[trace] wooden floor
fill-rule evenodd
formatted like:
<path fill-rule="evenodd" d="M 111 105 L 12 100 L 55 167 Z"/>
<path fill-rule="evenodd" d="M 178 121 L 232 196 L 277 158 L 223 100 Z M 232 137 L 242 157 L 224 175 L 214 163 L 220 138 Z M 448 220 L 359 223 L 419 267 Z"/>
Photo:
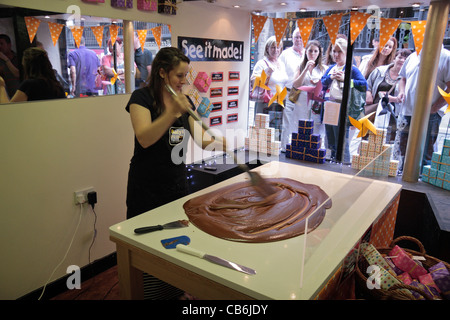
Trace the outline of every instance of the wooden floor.
<path fill-rule="evenodd" d="M 77 289 L 69 290 L 60 294 L 50 300 L 120 300 L 120 297 L 118 281 L 117 266 L 115 266 L 97 275 L 86 281 L 81 283 L 81 288 Z"/>

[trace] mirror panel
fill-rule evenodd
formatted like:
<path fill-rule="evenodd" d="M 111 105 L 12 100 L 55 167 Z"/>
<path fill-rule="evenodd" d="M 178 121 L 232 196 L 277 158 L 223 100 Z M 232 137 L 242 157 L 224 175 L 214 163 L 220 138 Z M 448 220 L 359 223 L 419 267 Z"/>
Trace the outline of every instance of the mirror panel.
<path fill-rule="evenodd" d="M 11 90 L 7 90 L 11 99 L 14 94 L 15 90 L 26 77 L 22 63 L 23 52 L 29 47 L 39 47 L 46 50 L 58 81 L 62 86 L 67 98 L 74 98 L 125 93 L 125 80 L 124 56 L 128 54 L 124 50 L 122 20 L 101 17 L 81 16 L 79 20 L 74 20 L 72 14 L 50 12 L 5 6 L 1 6 L 0 22 L 0 34 L 6 34 L 10 40 L 10 49 L 15 54 L 16 58 L 9 54 L 19 72 L 18 77 L 14 77 L 7 68 L 5 61 L 0 54 L 0 74 L 10 86 Z M 133 21 L 135 33 L 135 56 L 140 55 L 141 59 L 137 58 L 133 70 L 134 79 L 130 79 L 134 84 L 133 89 L 145 85 L 146 76 L 149 69 L 145 66 L 137 65 L 144 55 L 149 65 L 160 47 L 171 46 L 171 34 L 168 26 L 154 23 Z M 77 50 L 78 41 L 84 41 L 86 49 L 94 52 L 98 60 L 90 63 L 92 68 L 86 86 L 73 85 L 73 81 L 77 82 L 71 73 L 76 67 L 70 68 L 70 64 L 77 65 L 70 56 L 76 56 L 73 52 Z M 161 37 L 155 39 L 152 28 L 161 28 Z M 77 32 L 77 26 L 82 27 L 82 40 Z M 115 46 L 111 45 L 111 32 L 115 40 Z M 9 48 L 0 47 L 1 51 L 6 54 Z M 143 35 L 140 42 L 138 34 Z M 114 37 L 116 29 L 118 35 Z M 30 31 L 33 25 L 34 31 Z M 143 47 L 145 54 L 141 52 Z M 82 59 L 85 63 L 88 59 Z"/>

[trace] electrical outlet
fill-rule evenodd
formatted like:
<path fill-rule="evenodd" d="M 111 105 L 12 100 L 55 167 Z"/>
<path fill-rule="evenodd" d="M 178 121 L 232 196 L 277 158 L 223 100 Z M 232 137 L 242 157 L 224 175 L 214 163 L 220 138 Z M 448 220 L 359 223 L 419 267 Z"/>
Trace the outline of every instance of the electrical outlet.
<path fill-rule="evenodd" d="M 74 192 L 74 198 L 75 204 L 80 204 L 87 203 L 87 194 L 90 192 L 95 191 L 94 187 L 90 187 L 88 188 L 82 189 Z"/>

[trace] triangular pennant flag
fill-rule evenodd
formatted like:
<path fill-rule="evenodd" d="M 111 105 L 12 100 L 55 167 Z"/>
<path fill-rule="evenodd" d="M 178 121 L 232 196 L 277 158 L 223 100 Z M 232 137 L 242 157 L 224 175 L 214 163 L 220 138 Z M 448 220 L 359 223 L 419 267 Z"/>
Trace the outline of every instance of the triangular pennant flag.
<path fill-rule="evenodd" d="M 339 30 L 340 24 L 343 14 L 344 13 L 340 13 L 338 14 L 334 14 L 322 18 L 323 21 L 329 36 L 332 44 L 334 45 Z"/>
<path fill-rule="evenodd" d="M 272 20 L 275 33 L 276 41 L 277 44 L 280 44 L 281 42 L 287 26 L 290 20 L 289 19 L 279 18 L 273 18 Z"/>
<path fill-rule="evenodd" d="M 115 24 L 113 24 L 109 26 L 110 35 L 111 41 L 111 45 L 114 45 L 117 37 L 118 36 L 118 32 L 119 26 Z"/>
<path fill-rule="evenodd" d="M 373 15 L 369 13 L 357 12 L 351 12 L 351 26 L 350 24 L 351 32 L 351 44 L 353 44 L 356 39 L 364 28 L 366 26 L 368 18 L 372 16 Z"/>
<path fill-rule="evenodd" d="M 398 19 L 385 18 L 381 18 L 380 20 L 380 24 L 379 49 L 381 51 L 386 43 L 390 40 L 389 39 L 394 33 L 395 32 L 402 21 Z"/>
<path fill-rule="evenodd" d="M 422 20 L 424 21 L 412 21 L 410 22 L 411 24 L 414 42 L 415 47 L 418 55 L 419 54 L 422 48 L 425 33 L 426 25 L 426 20 Z"/>
<path fill-rule="evenodd" d="M 161 40 L 162 26 L 158 26 L 151 29 L 153 35 L 157 44 L 159 49 L 160 49 L 161 44 Z"/>
<path fill-rule="evenodd" d="M 256 43 L 259 37 L 260 33 L 264 27 L 265 24 L 268 18 L 267 16 L 253 15 L 252 14 L 252 19 L 254 31 L 255 43 Z"/>
<path fill-rule="evenodd" d="M 75 42 L 78 48 L 80 45 L 80 44 L 84 28 L 83 26 L 73 26 L 69 28 L 71 29 Z"/>
<path fill-rule="evenodd" d="M 95 27 L 91 27 L 91 29 L 96 38 L 97 42 L 100 48 L 101 46 L 102 48 L 103 34 L 104 26 L 93 26 Z"/>
<path fill-rule="evenodd" d="M 297 23 L 305 48 L 307 45 L 307 43 L 310 36 L 311 31 L 315 21 L 315 18 L 304 18 L 303 19 L 299 19 L 298 18 Z"/>
<path fill-rule="evenodd" d="M 54 47 L 55 46 L 58 40 L 62 30 L 64 26 L 63 24 L 56 23 L 52 22 L 48 22 L 48 25 L 53 43 Z"/>
<path fill-rule="evenodd" d="M 137 30 L 137 33 L 138 37 L 142 50 L 144 50 L 145 44 L 146 39 L 148 30 L 146 29 L 142 29 L 144 30 Z"/>
<path fill-rule="evenodd" d="M 167 25 L 170 33 L 172 33 L 171 26 L 172 25 Z"/>
<path fill-rule="evenodd" d="M 40 24 L 40 20 L 33 17 L 24 17 L 24 18 L 26 25 L 27 30 L 29 35 L 30 43 L 32 43 L 36 34 L 37 31 Z"/>

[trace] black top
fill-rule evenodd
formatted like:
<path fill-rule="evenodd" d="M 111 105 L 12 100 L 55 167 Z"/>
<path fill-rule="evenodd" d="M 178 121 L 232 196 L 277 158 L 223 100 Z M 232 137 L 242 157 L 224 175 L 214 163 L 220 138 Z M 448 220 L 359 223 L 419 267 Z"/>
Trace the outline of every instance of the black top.
<path fill-rule="evenodd" d="M 28 101 L 41 100 L 54 99 L 65 98 L 65 94 L 61 87 L 51 87 L 48 82 L 43 79 L 28 79 L 23 81 L 18 89 L 26 94 L 28 98 Z"/>
<path fill-rule="evenodd" d="M 157 142 L 147 148 L 143 148 L 135 137 L 134 140 L 134 153 L 130 163 L 127 192 L 127 218 L 129 218 L 175 200 L 187 194 L 187 185 L 185 160 L 190 131 L 188 120 L 189 114 L 184 114 L 178 118 Z M 126 107 L 128 113 L 130 104 L 137 104 L 150 110 L 152 121 L 159 117 L 153 106 L 153 99 L 148 88 L 144 87 L 133 92 Z"/>

